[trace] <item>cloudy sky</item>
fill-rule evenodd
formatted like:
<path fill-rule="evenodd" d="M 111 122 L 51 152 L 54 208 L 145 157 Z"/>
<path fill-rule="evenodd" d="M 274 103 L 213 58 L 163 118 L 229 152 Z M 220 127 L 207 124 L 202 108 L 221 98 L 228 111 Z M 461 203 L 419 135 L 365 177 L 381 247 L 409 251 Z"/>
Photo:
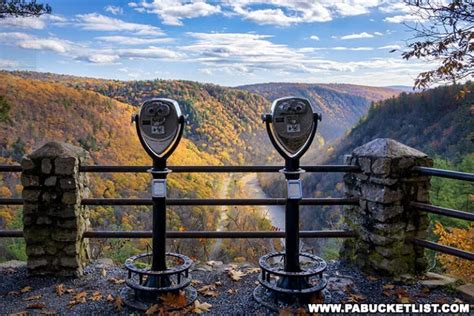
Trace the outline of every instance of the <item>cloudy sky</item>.
<path fill-rule="evenodd" d="M 381 0 L 221 0 L 154 0 L 118 1 L 48 0 L 54 13 L 37 18 L 8 18 L 0 20 L 0 69 L 13 70 L 28 70 L 127 80 L 150 79 L 181 79 L 215 83 L 230 86 L 253 83 L 283 81 L 287 82 L 354 83 L 378 86 L 397 85 L 412 85 L 416 74 L 430 66 L 420 61 L 403 61 L 400 55 L 407 39 L 412 37 L 405 23 L 416 23 L 416 17 L 401 1 Z"/>

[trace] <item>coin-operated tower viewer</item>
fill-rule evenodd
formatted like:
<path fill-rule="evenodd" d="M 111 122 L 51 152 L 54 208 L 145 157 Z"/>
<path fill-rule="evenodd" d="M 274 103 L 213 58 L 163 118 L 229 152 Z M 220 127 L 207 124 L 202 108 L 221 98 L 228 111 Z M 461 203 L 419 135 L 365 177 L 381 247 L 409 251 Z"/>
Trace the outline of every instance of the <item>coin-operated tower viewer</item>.
<path fill-rule="evenodd" d="M 267 132 L 274 147 L 285 160 L 285 168 L 279 171 L 284 174 L 287 184 L 287 196 L 285 214 L 285 252 L 278 252 L 270 253 L 260 258 L 259 262 L 262 272 L 259 278 L 260 285 L 254 290 L 254 298 L 263 305 L 276 311 L 290 304 L 305 304 L 311 301 L 315 296 L 320 297 L 324 300 L 326 283 L 323 272 L 326 268 L 326 262 L 322 259 L 309 253 L 300 252 L 299 227 L 299 205 L 302 198 L 302 185 L 299 175 L 305 171 L 300 168 L 300 158 L 309 148 L 315 136 L 318 122 L 322 117 L 313 111 L 310 103 L 307 99 L 294 97 L 285 97 L 274 101 L 271 109 L 272 113 L 263 115 L 263 119 L 266 125 Z"/>
<path fill-rule="evenodd" d="M 125 266 L 128 271 L 127 287 L 122 290 L 125 303 L 130 307 L 146 311 L 153 304 L 161 304 L 160 297 L 164 294 L 177 293 L 181 290 L 185 290 L 186 303 L 183 307 L 191 304 L 196 298 L 196 290 L 190 286 L 191 280 L 189 269 L 192 264 L 192 260 L 186 256 L 175 253 L 166 252 L 166 198 L 167 192 L 166 179 L 171 170 L 167 168 L 166 159 L 176 150 L 183 133 L 185 119 L 177 102 L 173 100 L 164 98 L 157 98 L 146 101 L 141 107 L 139 113 L 133 117 L 140 142 L 147 154 L 152 158 L 153 166 L 149 171 L 152 176 L 151 188 L 153 209 L 152 232 L 152 253 L 137 255 L 126 260 Z M 137 262 L 150 261 L 151 258 L 151 268 L 147 269 L 143 268 Z"/>

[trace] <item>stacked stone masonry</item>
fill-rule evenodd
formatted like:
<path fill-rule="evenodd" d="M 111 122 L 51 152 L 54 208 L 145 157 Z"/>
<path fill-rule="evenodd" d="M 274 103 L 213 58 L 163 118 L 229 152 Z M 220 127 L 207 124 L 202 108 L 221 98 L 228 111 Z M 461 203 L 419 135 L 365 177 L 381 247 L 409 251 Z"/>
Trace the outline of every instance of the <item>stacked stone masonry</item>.
<path fill-rule="evenodd" d="M 24 234 L 28 259 L 27 267 L 30 274 L 35 275 L 41 275 L 50 274 L 62 276 L 77 276 L 82 275 L 83 269 L 89 258 L 89 251 L 88 242 L 82 238 L 83 232 L 89 228 L 89 213 L 87 208 L 81 205 L 81 199 L 89 195 L 87 175 L 79 172 L 79 166 L 88 159 L 88 153 L 82 149 L 67 144 L 53 142 L 48 143 L 31 154 L 23 158 L 21 163 L 23 170 L 21 178 L 23 189 L 22 195 L 24 200 L 23 214 Z"/>
<path fill-rule="evenodd" d="M 369 273 L 392 276 L 407 273 L 413 274 L 422 272 L 426 267 L 426 263 L 423 249 L 409 242 L 410 237 L 424 238 L 427 232 L 428 218 L 426 214 L 418 211 L 408 205 L 412 201 L 429 203 L 430 177 L 421 176 L 412 171 L 413 166 L 432 166 L 432 160 L 421 152 L 390 139 L 377 139 L 355 149 L 351 155 L 346 157 L 346 163 L 360 167 L 363 172 L 346 174 L 344 178 L 346 197 L 359 199 L 359 205 L 346 208 L 345 214 L 345 220 L 349 228 L 357 232 L 359 237 L 352 240 L 346 240 L 341 252 L 343 258 L 356 264 Z"/>

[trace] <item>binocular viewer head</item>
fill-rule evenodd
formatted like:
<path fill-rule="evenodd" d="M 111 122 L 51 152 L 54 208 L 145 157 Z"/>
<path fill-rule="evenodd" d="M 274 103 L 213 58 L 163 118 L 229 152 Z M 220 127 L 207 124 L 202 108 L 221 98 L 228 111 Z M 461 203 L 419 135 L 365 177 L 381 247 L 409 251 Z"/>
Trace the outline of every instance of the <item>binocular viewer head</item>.
<path fill-rule="evenodd" d="M 265 116 L 269 137 L 277 151 L 286 159 L 295 159 L 300 157 L 310 146 L 316 132 L 319 115 L 315 113 L 309 101 L 305 98 L 291 97 L 286 97 L 275 100 L 272 104 L 271 114 Z M 142 145 L 150 156 L 154 159 L 166 159 L 176 148 L 182 135 L 185 121 L 178 103 L 174 100 L 163 98 L 156 98 L 145 101 L 135 119 L 137 126 L 137 132 Z"/>

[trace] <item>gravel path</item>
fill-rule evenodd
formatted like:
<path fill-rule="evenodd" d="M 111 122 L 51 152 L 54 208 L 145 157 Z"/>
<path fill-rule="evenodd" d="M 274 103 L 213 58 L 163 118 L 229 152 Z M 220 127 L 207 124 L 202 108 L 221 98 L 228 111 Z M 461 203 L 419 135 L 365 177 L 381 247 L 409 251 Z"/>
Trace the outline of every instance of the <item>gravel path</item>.
<path fill-rule="evenodd" d="M 26 267 L 10 268 L 0 268 L 0 314 L 17 313 L 27 311 L 31 314 L 90 315 L 129 315 L 137 312 L 125 308 L 119 311 L 114 307 L 114 300 L 107 301 L 107 296 L 116 297 L 123 284 L 114 284 L 113 280 L 122 280 L 126 278 L 126 273 L 122 268 L 102 262 L 97 262 L 87 267 L 85 276 L 78 279 L 71 279 L 44 277 L 27 277 Z M 405 296 L 411 303 L 447 303 L 460 302 L 458 295 L 447 289 L 427 289 L 420 285 L 417 280 L 394 281 L 393 279 L 366 277 L 356 269 L 336 261 L 331 261 L 328 265 L 329 288 L 332 296 L 332 302 L 391 303 L 403 301 Z M 252 271 L 250 265 L 224 265 L 217 262 L 211 266 L 206 264 L 198 264 L 192 274 L 195 281 L 195 288 L 199 289 L 206 285 L 218 283 L 216 287 L 217 297 L 198 295 L 198 299 L 201 303 L 206 302 L 212 305 L 209 315 L 236 315 L 249 314 L 268 315 L 273 313 L 258 305 L 253 299 L 252 295 L 258 273 L 248 273 L 238 281 L 234 281 L 229 277 L 228 270 Z M 86 303 L 80 303 L 71 307 L 67 306 L 74 296 L 82 292 L 86 292 Z M 73 293 L 65 293 L 59 297 L 54 288 L 60 284 L 64 284 L 64 289 L 72 289 Z M 26 309 L 33 304 L 40 306 L 45 305 L 40 309 Z M 21 293 L 26 288 L 31 286 L 31 290 Z M 95 292 L 98 300 L 94 301 L 93 297 Z"/>

